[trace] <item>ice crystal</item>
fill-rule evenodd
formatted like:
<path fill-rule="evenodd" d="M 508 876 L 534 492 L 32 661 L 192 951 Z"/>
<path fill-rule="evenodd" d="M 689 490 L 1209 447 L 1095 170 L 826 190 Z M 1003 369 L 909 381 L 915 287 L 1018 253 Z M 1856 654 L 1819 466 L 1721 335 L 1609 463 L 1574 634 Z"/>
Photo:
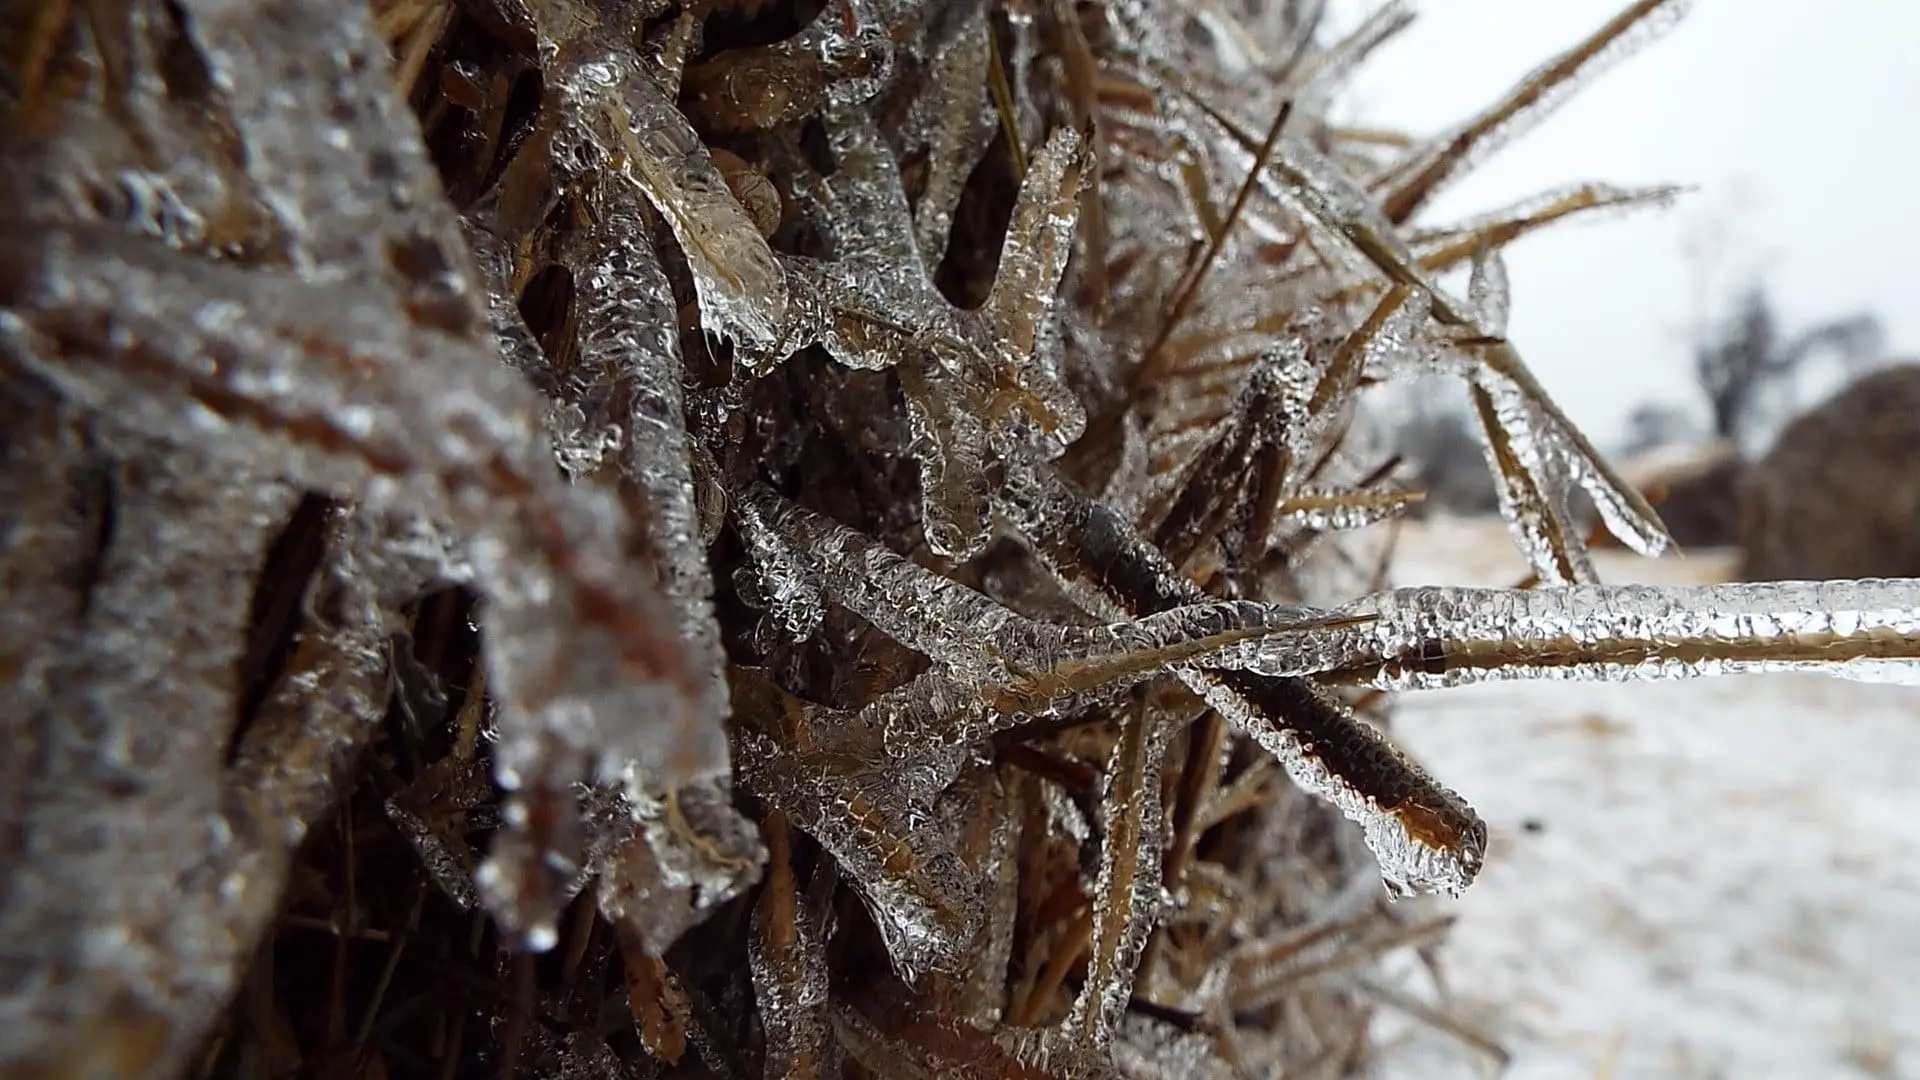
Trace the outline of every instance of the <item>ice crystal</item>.
<path fill-rule="evenodd" d="M 696 131 L 624 42 L 621 20 L 615 19 L 600 33 L 554 46 L 561 57 L 562 136 L 555 152 L 566 156 L 570 169 L 609 168 L 642 191 L 666 219 L 691 271 L 708 327 L 755 347 L 769 345 L 785 312 L 787 282 L 772 252 L 724 180 Z"/>

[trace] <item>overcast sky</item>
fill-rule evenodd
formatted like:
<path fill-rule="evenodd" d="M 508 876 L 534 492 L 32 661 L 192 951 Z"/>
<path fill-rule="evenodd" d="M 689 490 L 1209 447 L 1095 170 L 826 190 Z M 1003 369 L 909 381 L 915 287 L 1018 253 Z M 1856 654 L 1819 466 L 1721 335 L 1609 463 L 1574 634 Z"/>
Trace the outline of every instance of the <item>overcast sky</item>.
<path fill-rule="evenodd" d="M 1652 398 L 1691 403 L 1686 340 L 1705 300 L 1723 307 L 1741 284 L 1759 275 L 1772 290 L 1788 327 L 1869 308 L 1883 318 L 1893 351 L 1920 355 L 1920 190 L 1913 165 L 1920 160 L 1920 4 L 1907 0 L 1701 0 L 1675 29 L 1603 75 L 1542 123 L 1444 194 L 1424 219 L 1440 223 L 1574 181 L 1603 180 L 1625 184 L 1680 183 L 1695 187 L 1673 209 L 1562 227 L 1523 240 L 1507 251 L 1514 295 L 1510 334 L 1555 397 L 1603 445 L 1617 441 L 1631 407 Z M 1624 0 L 1417 0 L 1418 20 L 1367 64 L 1337 115 L 1421 134 L 1437 132 L 1490 102 L 1540 61 L 1581 39 L 1623 7 Z M 1379 5 L 1368 0 L 1336 0 L 1342 26 Z M 1688 255 L 1701 237 L 1713 237 L 1706 259 Z"/>

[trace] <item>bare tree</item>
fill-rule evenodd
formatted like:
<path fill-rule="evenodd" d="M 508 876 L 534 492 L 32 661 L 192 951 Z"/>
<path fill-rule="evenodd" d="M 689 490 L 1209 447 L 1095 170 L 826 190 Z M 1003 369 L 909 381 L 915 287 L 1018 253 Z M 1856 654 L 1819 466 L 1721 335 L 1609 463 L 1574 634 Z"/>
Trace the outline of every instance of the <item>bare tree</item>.
<path fill-rule="evenodd" d="M 1764 287 L 1756 285 L 1745 290 L 1731 315 L 1697 342 L 1694 351 L 1695 376 L 1710 411 L 1713 435 L 1742 442 L 1754 434 L 1767 393 L 1787 383 L 1816 355 L 1831 354 L 1850 370 L 1862 366 L 1880 353 L 1884 334 L 1876 316 L 1862 313 L 1819 323 L 1790 335 L 1783 333 L 1773 304 Z"/>
<path fill-rule="evenodd" d="M 1622 447 L 1623 455 L 1630 456 L 1668 445 L 1697 441 L 1701 435 L 1696 417 L 1688 408 L 1669 402 L 1647 402 L 1637 406 L 1628 416 L 1626 433 Z"/>

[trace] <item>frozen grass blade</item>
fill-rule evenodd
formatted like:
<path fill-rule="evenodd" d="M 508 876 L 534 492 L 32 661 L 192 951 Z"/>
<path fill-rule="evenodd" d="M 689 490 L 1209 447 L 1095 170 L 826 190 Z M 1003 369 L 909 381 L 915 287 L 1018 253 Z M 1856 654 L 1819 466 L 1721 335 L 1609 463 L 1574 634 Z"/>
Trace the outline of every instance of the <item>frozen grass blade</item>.
<path fill-rule="evenodd" d="M 1406 222 L 1450 180 L 1464 173 L 1546 117 L 1588 81 L 1675 25 L 1690 6 L 1689 0 L 1636 0 L 1578 45 L 1531 72 L 1509 94 L 1464 125 L 1383 196 L 1380 208 L 1395 225 Z"/>

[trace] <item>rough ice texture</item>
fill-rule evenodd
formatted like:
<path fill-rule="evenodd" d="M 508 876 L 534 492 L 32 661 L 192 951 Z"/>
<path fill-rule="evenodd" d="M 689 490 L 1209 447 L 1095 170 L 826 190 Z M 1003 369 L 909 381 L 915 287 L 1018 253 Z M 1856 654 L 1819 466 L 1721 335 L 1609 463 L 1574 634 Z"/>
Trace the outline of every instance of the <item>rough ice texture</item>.
<path fill-rule="evenodd" d="M 703 313 L 712 329 L 753 347 L 769 346 L 786 311 L 787 281 L 771 250 L 725 182 L 696 132 L 642 65 L 614 36 L 598 50 L 592 48 L 598 41 L 570 46 L 584 54 L 568 67 L 560 91 L 569 129 L 562 138 L 579 142 L 573 167 L 613 168 L 639 188 L 667 220 L 693 274 Z"/>
<path fill-rule="evenodd" d="M 1865 681 L 1920 681 L 1920 580 L 1868 580 L 1842 582 L 1739 584 L 1686 588 L 1634 585 L 1522 590 L 1482 590 L 1436 587 L 1398 590 L 1359 602 L 1353 610 L 1379 618 L 1354 634 L 1362 640 L 1354 654 L 1322 674 L 1394 689 L 1459 685 L 1488 680 L 1538 678 L 1600 681 L 1800 670 Z"/>
<path fill-rule="evenodd" d="M 1296 784 L 1328 801 L 1365 830 L 1387 882 L 1400 890 L 1458 892 L 1471 882 L 1484 852 L 1485 826 L 1457 794 L 1440 786 L 1376 731 L 1309 683 L 1251 673 L 1182 668 L 1175 673 L 1239 730 L 1281 761 Z M 1009 512 L 1063 578 L 1089 572 L 1105 595 L 1094 596 L 1113 610 L 1137 613 L 1164 609 L 1205 595 L 1119 520 L 1043 469 L 1025 477 Z"/>
<path fill-rule="evenodd" d="M 15 600 L 0 620 L 0 651 L 24 662 L 3 693 L 12 766 L 10 827 L 34 856 L 18 864 L 0 909 L 7 968 L 23 976 L 0 992 L 8 1059 L 60 1058 L 111 1068 L 126 1054 L 176 1057 L 191 1050 L 231 993 L 233 972 L 272 917 L 294 848 L 332 798 L 332 763 L 362 742 L 385 708 L 386 625 L 380 605 L 419 586 L 406 570 L 381 566 L 378 531 L 340 514 L 317 570 L 304 641 L 239 745 L 230 745 L 229 709 L 238 695 L 251 569 L 295 510 L 297 490 L 96 422 L 40 397 L 0 399 L 10 432 L 4 577 Z M 26 463 L 55 482 L 19 487 Z M 64 507 L 35 506 L 50 496 Z"/>
<path fill-rule="evenodd" d="M 1460 785 L 1490 793 L 1486 808 L 1501 852 L 1460 904 L 1436 956 L 1450 988 L 1512 1057 L 1506 1075 L 1584 1075 L 1611 1059 L 1617 1075 L 1659 1074 L 1684 1057 L 1708 1070 L 1815 1075 L 1844 1072 L 1857 1054 L 1876 1055 L 1919 1018 L 1900 991 L 1920 969 L 1920 929 L 1911 918 L 1912 866 L 1920 851 L 1911 763 L 1920 752 L 1914 689 L 1792 674 L 1645 684 L 1488 683 L 1439 694 L 1406 694 L 1398 716 L 1411 748 Z M 1394 582 L 1505 582 L 1525 571 L 1493 522 L 1437 519 L 1410 525 L 1394 559 Z M 1389 1009 L 1376 1022 L 1380 1039 L 1393 1046 L 1377 1069 L 1389 1080 L 1466 1080 L 1489 1072 L 1486 1052 Z M 1725 578 L 1738 562 L 1733 551 L 1694 550 L 1688 559 L 1648 562 L 1614 549 L 1595 553 L 1602 578 L 1674 587 Z M 1784 940 L 1809 941 L 1819 947 L 1791 964 L 1751 963 Z M 1843 1042 L 1808 1015 L 1876 1017 Z M 1641 913 L 1647 933 L 1617 934 L 1623 904 Z M 1629 1014 L 1639 1019 L 1616 1044 L 1608 1037 Z M 1518 999 L 1538 1002 L 1537 1011 L 1511 1008 Z"/>

